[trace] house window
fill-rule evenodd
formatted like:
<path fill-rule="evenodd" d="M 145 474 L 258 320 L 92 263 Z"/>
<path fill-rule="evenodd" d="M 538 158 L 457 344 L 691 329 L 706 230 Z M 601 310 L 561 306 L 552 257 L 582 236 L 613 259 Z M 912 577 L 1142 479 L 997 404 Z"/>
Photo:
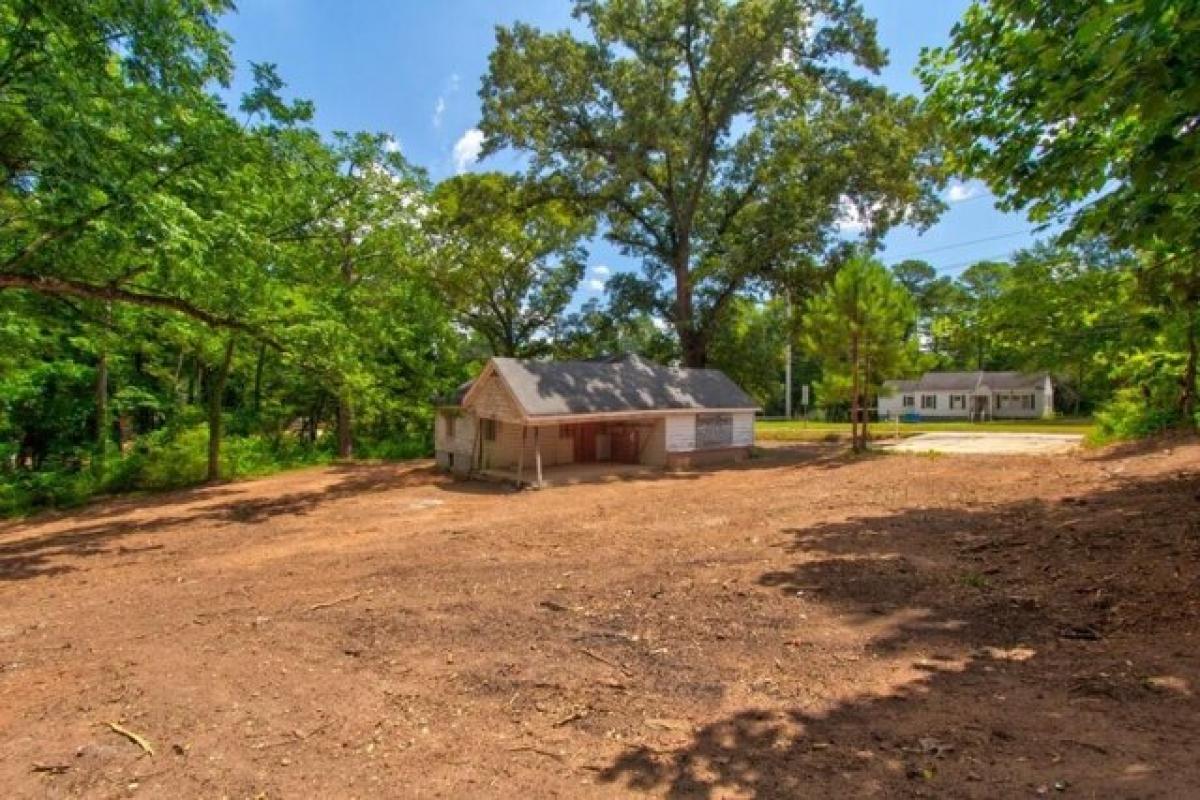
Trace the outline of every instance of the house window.
<path fill-rule="evenodd" d="M 966 395 L 950 395 L 950 410 L 961 409 L 966 409 Z"/>
<path fill-rule="evenodd" d="M 915 397 L 912 395 L 904 395 L 902 399 L 902 406 L 905 408 L 911 408 L 915 407 Z"/>
<path fill-rule="evenodd" d="M 559 427 L 559 438 L 561 439 L 572 438 L 574 434 L 573 426 L 569 424 L 561 424 Z"/>
<path fill-rule="evenodd" d="M 1035 396 L 1032 394 L 1028 394 L 1023 396 L 1023 406 L 1025 410 L 1034 410 L 1036 406 L 1035 401 Z"/>
<path fill-rule="evenodd" d="M 456 416 L 452 414 L 448 413 L 443 415 L 444 423 L 444 429 L 446 438 L 451 439 L 455 438 L 456 424 Z"/>
<path fill-rule="evenodd" d="M 482 419 L 481 422 L 483 438 L 487 441 L 495 441 L 497 424 L 495 420 L 491 419 Z"/>
<path fill-rule="evenodd" d="M 937 410 L 937 395 L 921 395 L 921 408 L 924 410 L 930 410 L 928 409 Z"/>

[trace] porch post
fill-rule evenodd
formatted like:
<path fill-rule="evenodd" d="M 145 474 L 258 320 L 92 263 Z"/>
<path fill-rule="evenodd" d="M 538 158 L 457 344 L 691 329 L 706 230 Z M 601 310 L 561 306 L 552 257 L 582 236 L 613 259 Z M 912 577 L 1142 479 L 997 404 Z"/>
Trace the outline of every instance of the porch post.
<path fill-rule="evenodd" d="M 540 427 L 535 427 L 534 432 L 535 457 L 537 485 L 541 488 L 543 479 L 542 466 L 542 460 L 540 448 Z"/>
<path fill-rule="evenodd" d="M 521 445 L 518 459 L 517 480 L 518 489 L 520 487 L 523 473 L 524 450 L 526 441 L 527 427 L 522 423 L 522 432 Z"/>

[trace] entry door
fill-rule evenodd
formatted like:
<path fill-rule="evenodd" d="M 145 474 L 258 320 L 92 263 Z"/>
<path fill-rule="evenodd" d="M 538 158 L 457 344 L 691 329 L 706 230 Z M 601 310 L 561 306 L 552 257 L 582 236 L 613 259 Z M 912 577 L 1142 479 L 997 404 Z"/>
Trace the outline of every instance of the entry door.
<path fill-rule="evenodd" d="M 609 431 L 611 452 L 611 461 L 619 463 L 634 464 L 639 463 L 639 433 L 637 427 L 612 426 Z"/>
<path fill-rule="evenodd" d="M 596 445 L 597 427 L 595 423 L 574 424 L 574 463 L 590 463 L 597 461 L 597 449 Z"/>

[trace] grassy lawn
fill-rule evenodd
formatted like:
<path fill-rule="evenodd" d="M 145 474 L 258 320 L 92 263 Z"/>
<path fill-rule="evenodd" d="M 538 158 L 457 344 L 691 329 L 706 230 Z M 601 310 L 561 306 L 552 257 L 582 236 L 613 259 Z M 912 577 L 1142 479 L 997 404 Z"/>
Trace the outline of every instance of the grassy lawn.
<path fill-rule="evenodd" d="M 1093 432 L 1094 424 L 1091 419 L 1058 418 L 1049 420 L 993 421 L 978 423 L 962 421 L 926 421 L 915 423 L 899 423 L 900 436 L 909 436 L 921 433 L 960 432 L 1055 433 L 1078 434 L 1088 436 Z M 808 440 L 828 438 L 832 435 L 849 435 L 849 422 L 805 422 L 798 420 L 756 421 L 756 437 L 761 440 Z M 896 429 L 896 422 L 883 422 L 871 424 L 872 431 L 879 436 L 891 435 Z"/>

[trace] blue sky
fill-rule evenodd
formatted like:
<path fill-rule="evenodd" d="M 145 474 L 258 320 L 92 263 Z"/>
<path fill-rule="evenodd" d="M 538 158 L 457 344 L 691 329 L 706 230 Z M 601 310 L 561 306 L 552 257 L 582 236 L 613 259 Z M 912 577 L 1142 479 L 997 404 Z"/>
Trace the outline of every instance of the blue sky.
<path fill-rule="evenodd" d="M 238 11 L 223 23 L 234 39 L 234 54 L 243 79 L 250 61 L 275 62 L 293 94 L 316 102 L 318 126 L 324 130 L 365 130 L 392 133 L 406 157 L 439 181 L 461 169 L 510 169 L 513 163 L 499 156 L 476 165 L 470 160 L 479 143 L 473 131 L 479 120 L 478 90 L 494 40 L 494 27 L 520 20 L 551 30 L 572 26 L 569 0 L 440 0 L 243 0 Z M 910 256 L 923 258 L 947 274 L 955 274 L 974 261 L 1002 256 L 1034 240 L 1025 216 L 996 210 L 988 193 L 978 184 L 953 184 L 945 194 L 950 206 L 937 225 L 921 234 L 912 229 L 897 229 L 888 236 L 881 257 L 888 264 Z M 918 94 L 921 87 L 912 72 L 922 47 L 944 44 L 954 23 L 970 3 L 966 0 L 865 0 L 866 11 L 878 21 L 880 39 L 891 59 L 880 79 L 894 91 Z M 577 300 L 597 295 L 607 273 L 637 266 L 602 241 L 591 244 L 590 268 Z"/>

